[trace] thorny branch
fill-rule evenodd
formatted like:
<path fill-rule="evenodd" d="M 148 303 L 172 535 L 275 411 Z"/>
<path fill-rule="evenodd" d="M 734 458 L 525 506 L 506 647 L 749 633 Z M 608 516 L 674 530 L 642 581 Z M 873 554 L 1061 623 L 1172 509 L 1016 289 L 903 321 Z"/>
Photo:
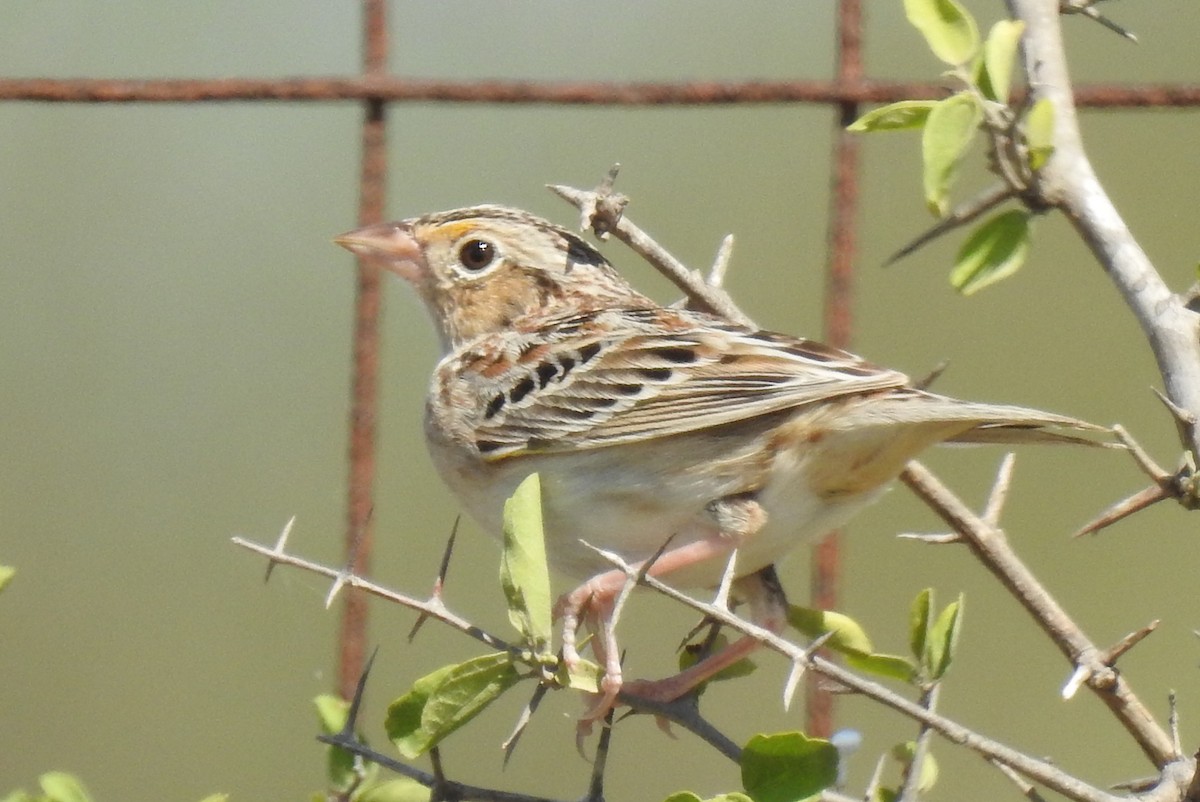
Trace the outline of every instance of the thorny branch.
<path fill-rule="evenodd" d="M 1081 137 L 1061 33 L 1058 3 L 1053 0 L 1006 0 L 1012 16 L 1026 22 L 1026 33 L 1022 40 L 1022 56 L 1034 99 L 1049 98 L 1054 106 L 1054 153 L 1036 176 L 1035 192 L 1044 204 L 1061 209 L 1098 260 L 1137 319 L 1151 347 L 1161 373 L 1168 398 L 1177 410 L 1176 421 L 1183 447 L 1195 457 L 1200 454 L 1200 326 L 1200 316 L 1188 308 L 1186 298 L 1171 291 L 1134 238 L 1100 182 L 1086 154 Z M 1200 505 L 1195 482 L 1180 485 L 1190 496 L 1180 496 L 1180 501 L 1191 509 Z"/>
<path fill-rule="evenodd" d="M 1106 704 L 1156 767 L 1160 768 L 1178 758 L 1169 737 L 1134 693 L 1123 676 L 1101 658 L 1106 654 L 1086 637 L 1082 630 L 1041 584 L 1010 547 L 1003 532 L 975 514 L 930 472 L 917 462 L 911 462 L 900 479 L 958 534 L 982 563 L 1023 606 L 1071 663 L 1077 673 Z"/>
<path fill-rule="evenodd" d="M 1002 469 L 998 485 L 984 517 L 977 516 L 918 462 L 911 463 L 901 478 L 949 524 L 958 537 L 966 541 L 974 553 L 1031 614 L 1076 668 L 1076 676 L 1101 697 L 1154 764 L 1166 774 L 1168 767 L 1180 767 L 1181 772 L 1195 770 L 1190 760 L 1179 755 L 1166 734 L 1112 664 L 1113 655 L 1096 647 L 1018 558 L 996 524 L 1012 465 L 1009 459 Z M 964 730 L 956 725 L 950 727 L 939 717 L 905 700 L 903 705 L 834 676 L 833 678 L 912 717 L 951 740 L 971 746 L 991 760 L 1076 799 L 1111 798 L 1107 793 L 1088 787 L 1054 767 L 1015 752 L 1001 756 L 1006 748 L 970 732 L 971 742 L 963 736 Z M 636 250 L 687 293 L 689 300 L 704 308 L 717 309 L 733 301 L 718 289 L 692 279 L 699 275 L 681 266 L 653 241 L 648 246 L 644 243 Z M 694 607 L 719 620 L 774 647 L 774 637 L 750 627 L 729 612 L 690 600 L 649 577 L 642 582 Z M 554 187 L 555 192 L 589 215 L 592 210 L 606 208 L 605 195 L 612 192 L 611 177 L 593 193 Z M 623 216 L 601 220 L 600 227 L 617 233 L 623 228 L 637 229 L 623 215 L 624 201 L 616 209 Z M 794 652 L 783 652 L 797 665 L 810 665 L 819 672 L 831 676 L 822 660 L 811 658 L 803 664 Z M 593 218 L 584 224 L 596 225 Z M 1021 761 L 1009 760 L 1017 754 Z M 733 319 L 746 320 L 744 314 Z"/>

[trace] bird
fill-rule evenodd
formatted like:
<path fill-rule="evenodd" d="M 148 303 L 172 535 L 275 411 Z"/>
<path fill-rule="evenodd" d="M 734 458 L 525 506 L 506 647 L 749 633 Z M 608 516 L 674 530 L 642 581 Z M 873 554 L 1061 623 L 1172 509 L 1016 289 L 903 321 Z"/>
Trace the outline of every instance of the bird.
<path fill-rule="evenodd" d="M 579 664 L 578 633 L 585 626 L 597 634 L 590 644 L 605 671 L 589 719 L 610 710 L 621 690 L 648 698 L 672 701 L 754 649 L 759 640 L 747 635 L 678 675 L 654 681 L 625 682 L 612 620 L 613 602 L 628 577 L 603 555 L 604 551 L 678 587 L 717 586 L 735 550 L 733 596 L 745 604 L 751 621 L 777 634 L 785 624 L 787 604 L 773 565 L 791 550 L 836 528 L 879 498 L 912 458 L 938 443 L 1086 443 L 1101 427 L 1066 416 L 1018 406 L 958 400 L 919 388 L 905 374 L 811 339 L 756 329 L 701 311 L 658 303 L 634 288 L 599 251 L 575 233 L 527 212 L 500 205 L 478 205 L 358 228 L 335 239 L 337 243 L 407 281 L 428 310 L 443 352 L 432 374 L 424 414 L 424 433 L 433 465 L 468 513 L 489 533 L 500 537 L 505 500 L 532 473 L 540 475 L 547 558 L 552 569 L 580 584 L 560 597 L 554 609 L 561 623 L 564 661 Z"/>

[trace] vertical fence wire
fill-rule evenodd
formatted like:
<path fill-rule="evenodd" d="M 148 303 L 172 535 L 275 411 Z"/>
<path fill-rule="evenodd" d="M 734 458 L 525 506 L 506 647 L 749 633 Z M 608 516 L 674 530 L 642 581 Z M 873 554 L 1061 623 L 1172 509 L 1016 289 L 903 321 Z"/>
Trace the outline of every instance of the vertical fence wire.
<path fill-rule="evenodd" d="M 346 565 L 357 575 L 369 575 L 373 545 L 372 520 L 376 454 L 382 288 L 379 268 L 360 258 L 357 264 L 348 451 L 349 465 L 345 542 Z M 386 200 L 387 157 L 386 146 L 386 102 L 378 97 L 365 99 L 361 139 L 361 161 L 358 220 L 361 226 L 383 221 Z M 351 699 L 365 663 L 368 614 L 367 595 L 351 588 L 344 594 L 337 648 L 337 690 L 344 699 Z M 388 66 L 387 0 L 363 0 L 363 66 L 366 76 L 386 74 Z"/>
<path fill-rule="evenodd" d="M 850 348 L 853 328 L 854 268 L 857 208 L 859 189 L 859 140 L 845 128 L 859 116 L 860 104 L 849 97 L 836 105 L 831 170 L 825 291 L 823 303 L 823 333 L 826 341 L 837 348 Z M 856 87 L 862 80 L 862 0 L 840 0 L 838 13 L 836 85 L 846 89 Z M 841 572 L 840 531 L 833 531 L 814 544 L 810 572 L 810 604 L 817 609 L 837 610 Z M 806 682 L 806 731 L 814 737 L 829 737 L 834 727 L 834 696 L 823 687 L 816 673 L 809 673 Z"/>

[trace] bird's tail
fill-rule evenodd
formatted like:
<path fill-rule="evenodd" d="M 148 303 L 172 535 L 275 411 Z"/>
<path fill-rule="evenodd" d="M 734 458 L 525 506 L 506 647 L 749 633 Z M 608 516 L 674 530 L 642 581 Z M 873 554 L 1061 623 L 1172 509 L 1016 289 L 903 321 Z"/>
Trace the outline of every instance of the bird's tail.
<path fill-rule="evenodd" d="M 872 415 L 895 423 L 927 424 L 933 429 L 942 429 L 942 442 L 1008 444 L 1041 443 L 1098 446 L 1112 446 L 1111 429 L 1071 417 L 1020 406 L 967 402 L 943 396 L 922 392 L 875 400 Z"/>

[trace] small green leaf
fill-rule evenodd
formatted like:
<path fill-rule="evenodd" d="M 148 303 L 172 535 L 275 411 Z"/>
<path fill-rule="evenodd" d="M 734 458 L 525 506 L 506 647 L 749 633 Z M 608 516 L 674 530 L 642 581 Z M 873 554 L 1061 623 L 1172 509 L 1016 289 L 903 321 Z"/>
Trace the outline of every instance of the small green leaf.
<path fill-rule="evenodd" d="M 793 605 L 789 605 L 787 616 L 788 624 L 809 638 L 815 639 L 832 631 L 832 637 L 824 644 L 829 648 L 846 656 L 847 663 L 866 672 L 907 682 L 911 680 L 916 670 L 911 662 L 901 657 L 874 653 L 869 637 L 858 623 L 849 617 L 833 611 L 825 611 Z"/>
<path fill-rule="evenodd" d="M 72 775 L 62 772 L 47 772 L 39 777 L 39 783 L 44 794 L 53 802 L 91 802 L 92 798 L 78 779 Z"/>
<path fill-rule="evenodd" d="M 581 658 L 570 671 L 564 662 L 559 662 L 556 674 L 556 679 L 560 685 L 588 693 L 599 693 L 600 683 L 605 671 L 597 664 Z"/>
<path fill-rule="evenodd" d="M 1025 119 L 1025 136 L 1028 149 L 1030 168 L 1038 171 L 1046 162 L 1054 150 L 1054 142 L 1055 119 L 1053 102 L 1047 97 L 1042 97 L 1033 104 Z"/>
<path fill-rule="evenodd" d="M 926 653 L 926 645 L 928 630 L 932 622 L 933 588 L 925 588 L 916 595 L 911 606 L 909 619 L 910 625 L 910 648 L 913 655 L 918 661 L 922 660 Z"/>
<path fill-rule="evenodd" d="M 757 802 L 794 802 L 808 798 L 833 785 L 837 781 L 838 754 L 836 748 L 826 740 L 811 739 L 799 732 L 753 736 L 742 751 L 741 770 L 743 788 Z"/>
<path fill-rule="evenodd" d="M 930 750 L 927 748 L 920 767 L 920 772 L 917 782 L 917 789 L 922 793 L 928 792 L 936 783 L 939 773 L 937 762 Z M 893 746 L 891 751 L 892 757 L 898 761 L 904 766 L 906 771 L 911 764 L 916 752 L 915 742 L 910 741 Z"/>
<path fill-rule="evenodd" d="M 955 0 L 904 0 L 905 14 L 910 23 L 920 31 L 934 55 L 941 60 L 953 66 L 967 65 L 979 50 L 979 33 L 974 18 Z"/>
<path fill-rule="evenodd" d="M 217 793 L 206 797 L 200 802 L 228 802 L 229 798 L 229 794 L 223 793 Z"/>
<path fill-rule="evenodd" d="M 1025 26 L 1022 20 L 1001 20 L 993 25 L 985 42 L 983 63 L 990 91 L 986 93 L 990 98 L 1004 104 L 1008 103 L 1017 50 Z"/>
<path fill-rule="evenodd" d="M 408 693 L 390 704 L 385 726 L 388 736 L 404 756 L 411 759 L 427 751 L 453 732 L 467 723 L 522 678 L 508 653 L 501 652 L 481 656 L 455 665 L 446 666 L 416 681 Z"/>
<path fill-rule="evenodd" d="M 923 179 L 926 204 L 932 213 L 940 217 L 945 215 L 949 208 L 948 192 L 956 178 L 960 163 L 982 119 L 982 112 L 974 95 L 964 90 L 936 103 L 930 111 L 922 132 Z"/>
<path fill-rule="evenodd" d="M 848 665 L 860 671 L 908 683 L 913 682 L 917 674 L 917 667 L 908 659 L 901 656 L 873 653 L 869 654 L 847 653 L 845 659 Z"/>
<path fill-rule="evenodd" d="M 1029 214 L 1022 210 L 1013 210 L 995 215 L 977 227 L 959 250 L 950 277 L 950 282 L 957 290 L 965 295 L 970 295 L 1015 273 L 1023 264 L 1027 257 L 1030 245 Z"/>
<path fill-rule="evenodd" d="M 16 569 L 9 566 L 0 565 L 0 591 L 2 591 L 16 573 Z"/>
<path fill-rule="evenodd" d="M 331 694 L 320 694 L 314 698 L 313 702 L 316 709 L 320 726 L 324 734 L 335 734 L 341 731 L 345 725 L 349 709 L 349 703 L 338 696 Z"/>
<path fill-rule="evenodd" d="M 719 795 L 702 801 L 699 796 L 692 792 L 688 791 L 681 791 L 672 794 L 663 801 L 666 802 L 755 802 L 751 797 L 739 792 L 733 792 Z"/>
<path fill-rule="evenodd" d="M 931 679 L 938 680 L 944 676 L 953 659 L 957 644 L 961 627 L 961 615 L 964 597 L 960 594 L 958 599 L 942 610 L 930 630 L 928 645 L 928 665 Z"/>
<path fill-rule="evenodd" d="M 510 620 L 537 655 L 548 655 L 551 650 L 552 624 L 550 583 L 546 557 L 542 516 L 540 479 L 536 473 L 524 479 L 504 505 L 503 526 L 503 551 L 501 565 L 501 581 L 507 600 Z"/>
<path fill-rule="evenodd" d="M 359 781 L 353 753 L 339 746 L 329 745 L 326 754 L 326 777 L 329 788 L 340 791 L 348 790 Z M 321 694 L 313 699 L 322 733 L 333 735 L 341 731 L 346 723 L 349 711 L 349 703 L 334 694 Z"/>
<path fill-rule="evenodd" d="M 681 791 L 670 794 L 671 795 L 664 799 L 664 802 L 704 802 L 699 796 L 692 792 L 688 791 Z"/>
<path fill-rule="evenodd" d="M 354 795 L 354 802 L 428 802 L 431 796 L 431 790 L 414 779 L 406 778 L 397 778 L 373 785 Z"/>
<path fill-rule="evenodd" d="M 930 110 L 936 101 L 920 100 L 909 100 L 893 103 L 867 112 L 847 127 L 847 131 L 856 132 L 892 131 L 915 129 L 924 126 Z"/>
<path fill-rule="evenodd" d="M 835 634 L 825 643 L 829 648 L 841 652 L 871 653 L 872 645 L 868 636 L 859 624 L 846 615 L 831 611 L 826 611 L 789 604 L 787 618 L 789 625 L 810 638 L 816 638 L 830 632 Z"/>

